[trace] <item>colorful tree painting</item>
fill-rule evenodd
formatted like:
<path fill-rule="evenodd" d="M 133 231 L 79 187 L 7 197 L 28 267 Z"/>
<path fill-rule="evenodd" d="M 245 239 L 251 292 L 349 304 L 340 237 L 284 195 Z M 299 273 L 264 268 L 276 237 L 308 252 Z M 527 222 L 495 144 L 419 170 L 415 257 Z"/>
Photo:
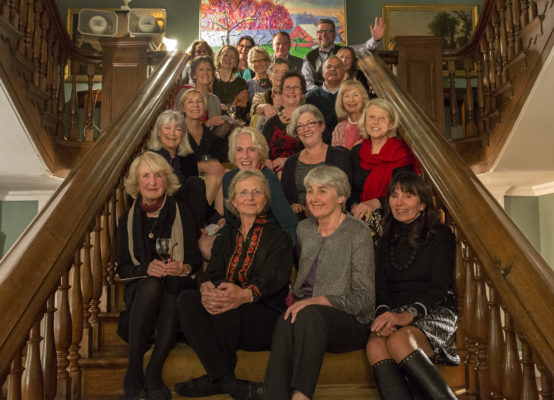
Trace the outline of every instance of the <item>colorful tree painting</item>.
<path fill-rule="evenodd" d="M 267 30 L 271 32 L 275 32 L 279 30 L 292 28 L 293 24 L 288 11 L 284 6 L 273 3 L 271 0 L 210 0 L 206 3 L 201 3 L 201 12 L 203 16 L 201 29 L 205 31 L 219 31 L 224 34 L 221 36 L 222 44 L 229 44 L 232 32 L 239 33 L 242 31 L 263 30 Z"/>

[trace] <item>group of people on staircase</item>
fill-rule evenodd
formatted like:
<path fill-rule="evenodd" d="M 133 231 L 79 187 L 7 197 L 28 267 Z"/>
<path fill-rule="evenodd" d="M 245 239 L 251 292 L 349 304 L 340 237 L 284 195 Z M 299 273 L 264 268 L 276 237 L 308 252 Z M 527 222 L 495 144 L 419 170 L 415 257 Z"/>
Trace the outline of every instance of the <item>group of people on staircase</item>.
<path fill-rule="evenodd" d="M 275 34 L 273 58 L 247 35 L 220 50 L 214 67 L 213 50 L 202 40 L 192 44 L 194 58 L 183 74 L 184 84 L 175 100 L 175 109 L 162 112 L 153 128 L 148 150 L 132 161 L 125 182 L 126 192 L 135 200 L 118 222 L 117 275 L 126 282 L 124 295 L 126 310 L 120 314 L 118 333 L 129 343 L 129 362 L 123 385 L 126 400 L 171 399 L 171 392 L 162 379 L 163 366 L 179 335 L 195 351 L 207 373 L 176 385 L 175 392 L 184 397 L 200 397 L 226 393 L 235 399 L 300 400 L 313 398 L 325 352 L 346 352 L 365 348 L 382 399 L 456 399 L 455 395 L 438 372 L 433 363 L 459 364 L 454 344 L 457 317 L 452 282 L 455 254 L 455 235 L 441 220 L 429 187 L 419 175 L 418 161 L 396 132 L 401 120 L 394 105 L 371 95 L 355 68 L 356 49 L 336 46 L 334 21 L 323 19 L 317 25 L 318 46 L 302 60 L 289 54 L 290 38 L 286 32 Z M 271 351 L 263 383 L 238 379 L 235 374 L 238 350 Z M 384 23 L 377 18 L 364 48 L 374 51 L 383 33 Z M 146 369 L 142 366 L 148 348 L 153 347 Z M 342 80 L 346 69 L 350 79 Z"/>

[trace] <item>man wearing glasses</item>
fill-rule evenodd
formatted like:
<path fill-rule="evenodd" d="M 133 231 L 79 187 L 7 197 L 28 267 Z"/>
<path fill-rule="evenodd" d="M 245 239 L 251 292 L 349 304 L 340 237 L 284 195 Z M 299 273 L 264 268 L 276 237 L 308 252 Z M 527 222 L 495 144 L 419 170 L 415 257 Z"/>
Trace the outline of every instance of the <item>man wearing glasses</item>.
<path fill-rule="evenodd" d="M 323 83 L 322 67 L 325 60 L 331 55 L 335 55 L 341 46 L 334 43 L 336 37 L 335 24 L 331 19 L 319 19 L 317 26 L 317 35 L 318 47 L 309 52 L 305 57 L 302 68 L 302 72 L 306 80 L 308 90 L 312 90 L 320 87 Z M 385 29 L 385 25 L 382 18 L 375 18 L 374 26 L 370 26 L 372 37 L 362 45 L 350 46 L 357 51 L 364 49 L 371 52 L 376 49 L 383 35 Z"/>

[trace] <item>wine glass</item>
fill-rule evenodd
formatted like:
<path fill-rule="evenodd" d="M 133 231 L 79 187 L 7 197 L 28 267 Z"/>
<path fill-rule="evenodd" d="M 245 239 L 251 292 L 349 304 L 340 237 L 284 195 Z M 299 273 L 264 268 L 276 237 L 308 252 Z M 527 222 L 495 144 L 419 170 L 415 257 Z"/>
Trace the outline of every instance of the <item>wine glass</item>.
<path fill-rule="evenodd" d="M 163 262 L 167 264 L 168 261 L 170 257 L 171 247 L 171 239 L 169 238 L 157 238 L 155 247 L 156 249 L 157 254 L 159 255 Z"/>
<path fill-rule="evenodd" d="M 229 104 L 228 106 L 228 110 L 227 112 L 230 117 L 233 118 L 235 117 L 236 113 L 237 110 L 235 105 Z"/>

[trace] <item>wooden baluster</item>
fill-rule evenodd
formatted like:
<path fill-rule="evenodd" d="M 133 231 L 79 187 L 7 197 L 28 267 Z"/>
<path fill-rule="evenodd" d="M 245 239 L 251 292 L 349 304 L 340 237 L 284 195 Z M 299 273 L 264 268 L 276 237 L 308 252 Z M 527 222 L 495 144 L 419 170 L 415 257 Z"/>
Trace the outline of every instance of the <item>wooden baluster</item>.
<path fill-rule="evenodd" d="M 50 68 L 50 80 L 49 78 L 50 86 L 50 105 L 49 112 L 54 116 L 58 115 L 57 93 L 58 87 L 58 80 L 59 76 L 57 70 L 59 63 L 59 41 L 53 38 L 53 51 Z M 51 32 L 54 32 L 53 28 Z"/>
<path fill-rule="evenodd" d="M 538 17 L 538 12 L 537 1 L 535 0 L 530 0 L 531 15 L 531 19 Z"/>
<path fill-rule="evenodd" d="M 493 11 L 491 15 L 492 17 L 492 23 L 494 30 L 494 52 L 496 72 L 496 87 L 499 88 L 503 85 L 502 77 L 502 61 L 500 47 L 501 47 L 500 34 L 500 25 L 498 12 Z"/>
<path fill-rule="evenodd" d="M 71 270 L 71 280 L 70 303 L 71 319 L 72 323 L 71 344 L 69 348 L 69 356 L 68 354 L 69 366 L 68 370 L 71 380 L 71 399 L 79 399 L 81 392 L 81 370 L 78 362 L 80 358 L 80 345 L 83 335 L 83 298 L 81 288 L 81 278 L 80 274 L 81 264 L 80 254 L 82 249 L 78 249 L 75 253 L 74 260 Z"/>
<path fill-rule="evenodd" d="M 490 85 L 489 60 L 488 43 L 484 36 L 480 41 L 480 50 L 482 58 L 482 65 L 483 71 L 481 79 L 483 83 L 484 95 L 484 107 L 485 115 L 487 115 L 491 112 L 490 101 L 490 92 L 491 94 Z"/>
<path fill-rule="evenodd" d="M 491 281 L 487 281 L 489 288 L 489 309 L 490 319 L 488 343 L 488 359 L 490 382 L 490 399 L 503 399 L 502 388 L 502 365 L 505 348 L 501 322 L 500 306 L 496 298 L 496 291 Z"/>
<path fill-rule="evenodd" d="M 51 400 L 55 399 L 57 387 L 57 367 L 56 350 L 54 330 L 54 314 L 56 310 L 55 305 L 55 292 L 52 292 L 48 300 L 46 309 L 44 329 L 44 347 L 42 357 L 42 363 L 44 370 L 44 384 L 45 400 Z"/>
<path fill-rule="evenodd" d="M 505 356 L 503 364 L 503 395 L 506 400 L 520 400 L 521 382 L 521 367 L 519 361 L 518 353 L 515 334 L 511 316 L 504 309 L 505 323 L 504 327 L 506 344 L 505 351 Z"/>
<path fill-rule="evenodd" d="M 100 215 L 96 215 L 96 223 L 93 230 L 93 234 L 91 253 L 91 268 L 93 281 L 92 296 L 90 310 L 90 321 L 93 331 L 93 349 L 96 351 L 100 349 L 100 326 L 99 322 L 100 304 L 102 292 L 103 278 L 103 268 L 101 254 L 101 230 Z"/>
<path fill-rule="evenodd" d="M 10 20 L 10 5 L 11 1 L 9 0 L 4 0 L 1 5 L 1 9 L 0 13 L 2 17 L 8 21 Z"/>
<path fill-rule="evenodd" d="M 537 388 L 537 382 L 535 374 L 535 370 L 533 360 L 533 354 L 531 348 L 523 335 L 519 335 L 522 347 L 522 352 L 521 363 L 523 367 L 523 376 L 520 399 L 523 400 L 539 400 Z"/>
<path fill-rule="evenodd" d="M 49 43 L 49 32 L 50 20 L 47 12 L 43 11 L 41 15 L 41 24 L 42 38 L 40 54 L 40 80 L 39 85 L 40 89 L 47 93 L 48 90 L 48 73 L 49 57 L 48 53 L 51 48 L 52 47 L 48 47 Z"/>
<path fill-rule="evenodd" d="M 520 35 L 521 27 L 520 4 L 520 0 L 512 0 L 512 17 L 513 23 L 514 29 L 513 27 L 514 49 L 514 56 L 518 56 L 521 51 L 521 40 Z"/>
<path fill-rule="evenodd" d="M 21 388 L 22 380 L 23 367 L 22 360 L 22 348 L 19 348 L 16 352 L 11 364 L 10 374 L 8 380 L 8 391 L 7 400 L 21 400 L 22 396 Z"/>
<path fill-rule="evenodd" d="M 505 4 L 505 0 L 497 0 L 496 4 L 499 17 L 499 34 L 500 56 L 499 58 L 500 62 L 499 66 L 501 70 L 501 80 L 502 84 L 507 83 L 507 70 L 506 66 L 508 61 L 508 49 L 506 27 Z"/>
<path fill-rule="evenodd" d="M 458 328 L 456 334 L 456 347 L 462 359 L 464 359 L 467 352 L 466 351 L 464 340 L 465 337 L 464 324 L 463 305 L 465 277 L 465 267 L 463 258 L 464 244 L 461 233 L 455 222 L 451 222 L 453 227 L 456 240 L 456 257 L 453 284 L 453 288 L 456 300 L 456 307 L 459 316 L 458 323 Z"/>
<path fill-rule="evenodd" d="M 10 14 L 10 23 L 15 29 L 19 29 L 20 13 L 19 0 L 13 0 L 9 2 L 11 7 Z"/>
<path fill-rule="evenodd" d="M 553 382 L 548 370 L 542 360 L 537 360 L 537 367 L 540 372 L 541 376 L 541 385 L 540 394 L 542 400 L 553 400 L 554 396 L 553 389 Z"/>
<path fill-rule="evenodd" d="M 466 76 L 466 87 L 465 98 L 464 102 L 466 110 L 466 114 L 464 132 L 464 137 L 472 137 L 476 136 L 475 112 L 474 107 L 473 89 L 471 83 L 471 71 L 473 68 L 473 60 L 469 57 L 465 57 L 463 61 L 464 68 Z"/>
<path fill-rule="evenodd" d="M 512 2 L 516 0 L 506 0 L 506 20 L 507 42 L 507 50 L 508 60 L 512 60 L 515 56 L 514 47 L 515 43 L 514 30 L 514 23 L 513 19 Z"/>
<path fill-rule="evenodd" d="M 33 85 L 38 89 L 40 85 L 40 53 L 42 45 L 42 41 L 40 27 L 40 19 L 41 13 L 43 9 L 43 3 L 39 0 L 35 0 L 33 18 L 34 18 L 33 25 L 32 48 L 33 77 Z"/>
<path fill-rule="evenodd" d="M 90 233 L 87 232 L 84 237 L 84 242 L 81 251 L 81 258 L 82 262 L 81 273 L 82 298 L 83 306 L 83 328 L 81 349 L 81 353 L 86 359 L 92 355 L 92 338 L 91 325 L 89 319 L 91 315 L 89 308 L 90 307 L 93 293 L 93 280 L 91 266 L 91 252 Z"/>
<path fill-rule="evenodd" d="M 110 263 L 111 267 L 108 274 L 107 279 L 108 286 L 110 290 L 110 311 L 115 309 L 116 298 L 115 269 L 116 256 L 117 240 L 117 230 L 116 207 L 116 203 L 115 190 L 110 197 L 108 206 L 109 212 L 108 219 L 109 225 L 108 223 L 110 242 Z"/>
<path fill-rule="evenodd" d="M 480 58 L 478 58 L 476 63 L 477 65 L 477 104 L 479 111 L 479 116 L 477 126 L 477 134 L 480 136 L 484 136 L 487 132 L 487 127 L 485 113 L 485 96 L 483 82 L 482 64 Z"/>
<path fill-rule="evenodd" d="M 69 363 L 67 358 L 68 354 L 68 349 L 71 343 L 71 317 L 69 307 L 68 295 L 69 283 L 68 270 L 62 275 L 56 296 L 56 306 L 57 310 L 55 316 L 55 332 L 56 344 L 57 366 L 57 388 L 56 399 L 70 399 L 70 378 L 67 371 L 67 367 Z"/>
<path fill-rule="evenodd" d="M 43 372 L 40 357 L 40 343 L 42 339 L 40 335 L 40 320 L 37 320 L 34 324 L 31 330 L 29 339 L 27 342 L 27 351 L 25 365 L 25 369 L 22 375 L 22 400 L 39 400 L 44 399 L 44 391 Z"/>
<path fill-rule="evenodd" d="M 475 314 L 475 293 L 474 266 L 473 255 L 468 245 L 464 241 L 463 255 L 465 270 L 465 278 L 463 304 L 463 327 L 466 337 L 465 339 L 467 351 L 467 355 L 464 361 L 465 367 L 465 373 L 466 391 L 471 395 L 476 394 L 476 383 L 474 371 L 474 367 L 477 363 L 476 348 L 476 341 L 474 328 L 475 324 L 474 316 Z"/>
<path fill-rule="evenodd" d="M 24 36 L 20 43 L 18 50 L 21 55 L 26 58 L 30 61 L 32 61 L 32 48 L 31 46 L 33 34 L 33 15 L 32 11 L 33 7 L 33 0 L 21 0 L 20 7 L 23 11 L 21 20 L 20 25 L 20 32 L 24 33 Z"/>
<path fill-rule="evenodd" d="M 71 64 L 72 80 L 72 85 L 69 110 L 69 116 L 70 122 L 68 136 L 69 140 L 74 141 L 79 141 L 78 116 L 78 108 L 77 89 L 76 91 L 77 84 L 76 80 L 79 69 L 79 65 L 76 60 L 72 60 Z"/>
<path fill-rule="evenodd" d="M 85 122 L 84 126 L 85 132 L 85 142 L 94 142 L 94 105 L 93 90 L 94 64 L 87 64 L 88 88 L 88 94 L 87 99 L 85 105 Z"/>
<path fill-rule="evenodd" d="M 528 0 L 520 0 L 521 13 L 522 27 L 522 28 L 528 25 L 529 23 L 528 3 Z"/>
<path fill-rule="evenodd" d="M 116 221 L 119 221 L 120 217 L 126 212 L 125 205 L 124 196 L 125 198 L 126 194 L 122 183 L 120 182 L 116 189 Z"/>
<path fill-rule="evenodd" d="M 489 316 L 488 303 L 482 266 L 479 261 L 476 261 L 475 266 L 475 329 L 477 341 L 477 353 L 478 363 L 476 367 L 479 393 L 481 399 L 487 399 L 490 392 L 488 362 L 487 358 L 489 333 L 488 329 L 490 321 Z"/>
<path fill-rule="evenodd" d="M 496 88 L 496 66 L 494 48 L 494 30 L 489 23 L 486 28 L 486 36 L 488 45 L 488 49 L 489 55 L 488 53 L 489 69 L 488 67 L 489 75 L 489 86 L 492 94 Z"/>
<path fill-rule="evenodd" d="M 450 138 L 452 139 L 459 138 L 458 129 L 458 109 L 456 89 L 455 82 L 455 76 L 456 68 L 455 61 L 452 60 L 448 62 L 449 85 L 450 93 Z"/>
<path fill-rule="evenodd" d="M 65 98 L 64 75 L 65 67 L 67 63 L 67 53 L 64 51 L 62 51 L 59 58 L 60 61 L 59 66 L 59 73 L 57 95 L 57 114 L 59 118 L 64 118 L 65 106 Z M 60 128 L 59 135 L 62 139 L 65 135 L 65 130 Z"/>
<path fill-rule="evenodd" d="M 101 219 L 101 250 L 103 270 L 102 289 L 102 305 L 101 309 L 105 312 L 108 311 L 108 305 L 110 301 L 109 297 L 110 291 L 108 287 L 108 276 L 112 273 L 113 265 L 111 261 L 111 241 L 109 229 L 109 201 L 105 201 Z"/>

